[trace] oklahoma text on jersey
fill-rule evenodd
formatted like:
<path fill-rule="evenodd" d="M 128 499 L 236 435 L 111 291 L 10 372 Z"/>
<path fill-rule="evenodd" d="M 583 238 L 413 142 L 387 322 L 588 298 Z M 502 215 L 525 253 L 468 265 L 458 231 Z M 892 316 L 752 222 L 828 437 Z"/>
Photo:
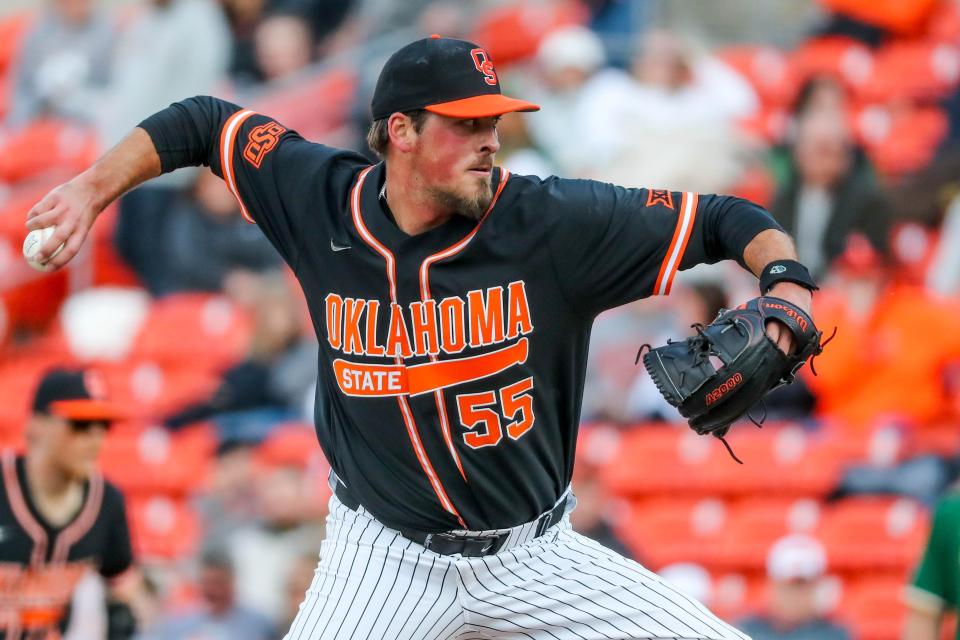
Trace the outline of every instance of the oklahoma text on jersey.
<path fill-rule="evenodd" d="M 516 364 L 525 362 L 528 354 L 527 335 L 533 328 L 524 281 L 515 281 L 506 285 L 468 291 L 465 297 L 451 296 L 438 301 L 431 299 L 411 303 L 408 307 L 383 303 L 379 300 L 353 298 L 331 293 L 325 297 L 327 341 L 333 349 L 347 355 L 395 358 L 396 364 L 359 363 L 337 358 L 333 364 L 339 388 L 346 395 L 380 397 L 406 394 L 417 395 L 493 375 Z M 496 350 L 479 355 L 436 360 L 438 354 L 456 355 L 468 348 L 478 348 L 508 342 L 512 343 Z M 400 360 L 416 356 L 432 356 L 431 362 L 407 366 Z M 379 344 L 377 327 L 380 322 L 387 323 L 388 329 L 385 341 Z"/>

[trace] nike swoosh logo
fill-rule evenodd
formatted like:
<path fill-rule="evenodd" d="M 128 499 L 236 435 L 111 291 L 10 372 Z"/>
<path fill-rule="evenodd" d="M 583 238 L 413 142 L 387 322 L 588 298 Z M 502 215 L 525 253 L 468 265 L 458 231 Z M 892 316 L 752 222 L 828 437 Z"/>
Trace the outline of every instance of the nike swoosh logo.
<path fill-rule="evenodd" d="M 333 252 L 337 252 L 347 250 L 351 248 L 351 245 L 337 245 L 332 238 L 330 242 L 330 247 Z"/>

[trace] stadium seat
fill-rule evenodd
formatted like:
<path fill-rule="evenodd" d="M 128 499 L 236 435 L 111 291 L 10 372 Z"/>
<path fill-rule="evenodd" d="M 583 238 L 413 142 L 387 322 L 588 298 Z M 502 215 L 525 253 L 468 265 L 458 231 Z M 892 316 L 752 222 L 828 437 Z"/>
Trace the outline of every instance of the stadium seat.
<path fill-rule="evenodd" d="M 114 238 L 119 208 L 115 205 L 106 208 L 98 217 L 97 222 L 92 233 L 93 267 L 93 286 L 106 286 L 137 287 L 142 286 L 137 276 L 118 254 L 115 247 Z"/>
<path fill-rule="evenodd" d="M 835 36 L 811 39 L 803 43 L 792 53 L 791 60 L 801 84 L 811 77 L 819 75 L 830 75 L 839 79 L 850 88 L 857 89 L 870 77 L 874 64 L 872 52 L 864 45 L 856 40 Z"/>
<path fill-rule="evenodd" d="M 131 357 L 158 362 L 163 365 L 183 365 L 198 371 L 219 371 L 241 360 L 246 353 L 252 328 L 249 316 L 225 297 L 206 294 L 177 294 L 155 302 L 132 349 Z"/>
<path fill-rule="evenodd" d="M 0 18 L 0 122 L 5 118 L 9 103 L 13 82 L 12 67 L 23 38 L 34 21 L 34 13 L 26 11 L 22 11 Z"/>
<path fill-rule="evenodd" d="M 898 177 L 921 168 L 931 161 L 940 142 L 947 133 L 949 127 L 948 116 L 936 106 L 918 107 L 901 107 L 893 109 L 879 105 L 870 105 L 859 112 L 856 118 L 856 132 L 879 173 L 889 177 Z"/>
<path fill-rule="evenodd" d="M 767 423 L 762 431 L 747 424 L 733 431 L 728 439 L 734 451 L 744 464 L 740 465 L 728 458 L 714 457 L 705 463 L 704 473 L 709 474 L 717 490 L 733 496 L 744 495 L 764 495 L 768 490 L 771 470 L 776 470 L 778 477 L 777 489 L 780 496 L 824 496 L 838 484 L 845 457 L 844 452 L 836 448 L 830 440 L 808 433 L 797 425 Z"/>
<path fill-rule="evenodd" d="M 658 498 L 630 503 L 627 514 L 618 522 L 617 531 L 636 557 L 653 571 L 677 562 L 693 562 L 708 567 L 717 566 L 728 519 L 728 507 L 723 501 L 712 499 L 703 500 Z"/>
<path fill-rule="evenodd" d="M 163 366 L 156 361 L 133 359 L 122 363 L 100 363 L 100 367 L 118 401 L 124 403 L 135 418 L 151 420 L 164 418 L 190 404 L 207 399 L 216 389 L 221 379 L 199 359 L 194 368 L 184 361 L 176 365 Z"/>
<path fill-rule="evenodd" d="M 601 472 L 601 478 L 610 492 L 627 497 L 669 494 L 702 495 L 712 493 L 716 488 L 707 472 L 706 462 L 720 456 L 728 458 L 727 453 L 721 444 L 712 439 L 698 436 L 684 426 L 649 426 L 637 427 L 624 434 L 619 448 L 608 464 Z"/>
<path fill-rule="evenodd" d="M 955 43 L 960 41 L 960 5 L 954 2 L 941 2 L 935 11 L 927 26 L 927 37 L 938 42 Z"/>
<path fill-rule="evenodd" d="M 780 538 L 790 533 L 808 533 L 815 528 L 820 518 L 821 506 L 817 500 L 811 499 L 788 500 L 761 497 L 764 493 L 758 493 L 756 497 L 731 504 L 728 524 L 723 538 L 720 542 L 721 551 L 713 568 L 729 571 L 749 571 L 760 572 L 764 570 L 767 554 L 771 546 Z"/>
<path fill-rule="evenodd" d="M 543 39 L 551 32 L 562 27 L 583 23 L 588 17 L 584 9 L 579 3 L 567 1 L 546 3 L 508 3 L 492 10 L 481 16 L 476 26 L 467 39 L 487 49 L 497 67 L 501 69 L 508 65 L 528 59 L 534 55 Z"/>
<path fill-rule="evenodd" d="M 357 79 L 354 73 L 345 69 L 335 68 L 287 87 L 282 90 L 266 95 L 255 102 L 250 108 L 262 113 L 268 114 L 289 129 L 294 129 L 307 139 L 326 139 L 333 132 L 347 124 L 350 116 L 356 89 Z"/>
<path fill-rule="evenodd" d="M 201 536 L 201 525 L 198 517 L 185 500 L 177 500 L 164 496 L 152 496 L 128 500 L 128 514 L 134 551 L 140 561 L 148 564 L 160 560 L 176 560 L 188 558 L 197 552 Z"/>
<path fill-rule="evenodd" d="M 206 480 L 214 446 L 209 436 L 203 434 L 203 430 L 172 434 L 158 426 L 145 427 L 134 424 L 122 424 L 112 429 L 105 441 L 101 456 L 101 464 L 104 474 L 128 494 L 140 496 L 158 494 L 179 498 L 189 495 L 202 488 Z"/>
<path fill-rule="evenodd" d="M 750 82 L 766 107 L 785 107 L 794 99 L 797 89 L 797 75 L 789 57 L 779 49 L 764 45 L 741 45 L 728 47 L 718 51 L 716 55 L 725 63 L 733 68 L 750 81 Z"/>
<path fill-rule="evenodd" d="M 97 159 L 100 150 L 96 135 L 93 130 L 55 120 L 48 119 L 34 121 L 0 140 L 0 181 L 15 182 L 35 177 L 52 170 L 67 170 L 77 173 L 87 168 Z"/>
<path fill-rule="evenodd" d="M 897 100 L 928 101 L 940 99 L 956 88 L 960 79 L 960 47 L 931 40 L 892 42 L 880 49 L 875 55 L 873 67 L 869 77 L 858 89 L 858 97 L 864 102 L 887 103 Z"/>
<path fill-rule="evenodd" d="M 740 120 L 737 124 L 740 131 L 750 138 L 764 144 L 770 145 L 780 143 L 784 139 L 789 127 L 790 118 L 788 113 L 782 107 L 763 107 L 748 118 Z M 771 189 L 776 186 L 771 184 Z"/>
<path fill-rule="evenodd" d="M 850 626 L 860 640 L 898 640 L 900 636 L 906 611 L 902 599 L 905 581 L 881 577 L 852 580 L 845 582 L 836 617 Z"/>
<path fill-rule="evenodd" d="M 863 571 L 870 570 L 903 571 L 914 565 L 925 543 L 928 532 L 929 516 L 922 505 L 911 500 L 874 497 L 848 498 L 827 507 L 814 533 L 823 543 L 827 551 L 829 566 L 838 571 Z"/>

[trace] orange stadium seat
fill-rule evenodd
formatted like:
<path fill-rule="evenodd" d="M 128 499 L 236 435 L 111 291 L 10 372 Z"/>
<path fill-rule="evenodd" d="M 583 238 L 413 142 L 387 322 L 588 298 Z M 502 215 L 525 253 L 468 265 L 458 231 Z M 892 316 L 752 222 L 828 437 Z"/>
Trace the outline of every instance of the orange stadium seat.
<path fill-rule="evenodd" d="M 174 497 L 184 497 L 201 488 L 205 482 L 213 450 L 209 437 L 192 433 L 172 434 L 161 427 L 144 427 L 131 424 L 118 425 L 111 431 L 105 441 L 101 457 L 101 464 L 104 474 L 128 494 L 135 495 L 161 494 Z"/>
<path fill-rule="evenodd" d="M 348 122 L 356 88 L 357 78 L 353 72 L 345 69 L 332 69 L 317 76 L 264 96 L 256 101 L 251 108 L 275 119 L 289 129 L 294 129 L 307 139 L 324 139 L 326 135 L 342 127 Z"/>
<path fill-rule="evenodd" d="M 856 116 L 857 133 L 878 171 L 883 175 L 895 177 L 920 169 L 931 161 L 940 142 L 948 132 L 949 124 L 947 115 L 939 108 L 934 106 L 890 109 L 879 105 L 869 105 Z"/>
<path fill-rule="evenodd" d="M 860 640 L 897 640 L 900 636 L 906 611 L 902 598 L 905 582 L 898 579 L 881 577 L 860 579 L 848 581 L 844 586 L 837 613 L 837 618 L 851 626 Z"/>
<path fill-rule="evenodd" d="M 162 560 L 175 560 L 190 557 L 198 551 L 201 535 L 201 525 L 198 517 L 185 500 L 175 500 L 165 496 L 154 496 L 128 500 L 128 512 L 135 555 L 143 562 Z"/>
<path fill-rule="evenodd" d="M 922 505 L 911 500 L 874 497 L 858 497 L 845 499 L 827 507 L 814 533 L 823 543 L 827 551 L 829 566 L 839 571 L 877 570 L 902 571 L 914 564 L 922 551 L 928 532 L 929 517 Z"/>
<path fill-rule="evenodd" d="M 242 359 L 248 346 L 252 328 L 248 314 L 223 296 L 204 294 L 180 294 L 167 297 L 154 303 L 132 348 L 131 357 L 155 361 L 162 364 L 188 365 L 195 370 L 208 371 L 218 371 Z"/>
<path fill-rule="evenodd" d="M 601 471 L 601 477 L 610 492 L 624 496 L 640 496 L 670 493 L 692 495 L 709 494 L 717 489 L 707 471 L 707 462 L 717 457 L 728 457 L 722 445 L 712 439 L 698 436 L 684 426 L 643 426 L 625 433 L 618 449 L 609 462 Z"/>
<path fill-rule="evenodd" d="M 106 286 L 137 287 L 141 286 L 139 279 L 117 253 L 114 242 L 114 236 L 118 215 L 119 206 L 113 205 L 104 210 L 98 217 L 97 223 L 92 232 L 93 270 L 93 285 L 98 286 Z"/>
<path fill-rule="evenodd" d="M 559 2 L 545 3 L 510 3 L 492 10 L 480 18 L 479 22 L 467 39 L 480 45 L 488 50 L 495 64 L 500 68 L 513 63 L 522 61 L 534 55 L 543 39 L 553 31 L 561 27 L 583 23 L 587 17 L 584 7 L 580 3 L 564 0 Z"/>
<path fill-rule="evenodd" d="M 960 5 L 954 2 L 941 2 L 928 23 L 926 33 L 927 37 L 940 42 L 954 43 L 960 41 Z"/>
<path fill-rule="evenodd" d="M 728 520 L 728 507 L 723 501 L 712 499 L 699 500 L 661 498 L 630 503 L 626 514 L 618 522 L 617 531 L 636 557 L 653 570 L 678 562 L 693 562 L 709 567 L 717 565 Z"/>
<path fill-rule="evenodd" d="M 0 140 L 0 181 L 15 182 L 40 175 L 48 171 L 58 169 L 76 172 L 84 170 L 94 162 L 99 154 L 99 146 L 95 131 L 76 125 L 48 119 L 34 121 L 20 130 L 14 131 Z"/>
<path fill-rule="evenodd" d="M 739 130 L 751 138 L 767 144 L 773 144 L 781 142 L 784 138 L 788 130 L 790 122 L 789 113 L 781 107 L 776 106 L 762 108 L 753 115 L 741 120 L 737 123 Z M 776 186 L 771 184 L 770 189 Z"/>
<path fill-rule="evenodd" d="M 885 46 L 876 53 L 873 68 L 869 78 L 858 90 L 859 98 L 866 102 L 886 103 L 895 100 L 933 100 L 941 98 L 957 87 L 960 77 L 960 48 L 946 43 L 929 40 L 895 42 Z"/>
<path fill-rule="evenodd" d="M 55 351 L 47 351 L 40 348 L 15 350 L 7 349 L 0 356 L 0 439 L 8 444 L 22 442 L 21 438 L 24 425 L 30 414 L 33 395 L 40 378 L 44 372 L 55 366 L 68 366 L 72 364 L 69 358 Z"/>
<path fill-rule="evenodd" d="M 13 83 L 12 67 L 23 38 L 32 24 L 34 19 L 33 12 L 18 12 L 0 19 L 0 122 L 6 115 Z"/>
<path fill-rule="evenodd" d="M 808 40 L 800 45 L 792 54 L 791 59 L 801 83 L 813 76 L 820 75 L 831 75 L 838 78 L 851 88 L 856 89 L 866 82 L 872 73 L 874 63 L 871 51 L 863 44 L 855 40 L 842 37 L 832 36 Z"/>
<path fill-rule="evenodd" d="M 837 485 L 844 457 L 827 440 L 809 435 L 799 427 L 768 424 L 763 430 L 756 430 L 747 424 L 733 431 L 728 439 L 736 454 L 745 462 L 741 465 L 732 460 L 716 456 L 705 462 L 705 472 L 711 476 L 717 490 L 734 495 L 762 494 L 768 490 L 771 471 L 778 476 L 778 491 L 779 495 L 825 495 Z"/>
<path fill-rule="evenodd" d="M 716 568 L 732 571 L 746 570 L 760 572 L 764 570 L 767 554 L 771 546 L 781 537 L 790 533 L 810 532 L 815 528 L 820 518 L 821 506 L 818 501 L 811 499 L 787 500 L 759 497 L 764 494 L 758 493 L 756 498 L 747 499 L 731 506 L 728 525 L 723 539 L 720 543 L 721 551 L 716 562 Z"/>
<path fill-rule="evenodd" d="M 798 88 L 796 72 L 789 57 L 782 51 L 774 47 L 763 45 L 739 45 L 725 48 L 717 52 L 717 56 L 724 62 L 736 70 L 749 80 L 760 98 L 765 105 L 783 107 L 793 100 Z"/>
<path fill-rule="evenodd" d="M 99 365 L 117 401 L 125 404 L 135 418 L 153 419 L 162 418 L 192 403 L 206 399 L 215 391 L 220 381 L 219 377 L 210 370 L 208 363 L 202 361 L 202 351 L 197 353 L 197 361 L 193 366 L 185 361 L 173 366 L 164 367 L 156 361 L 135 359 L 124 363 L 103 363 Z"/>

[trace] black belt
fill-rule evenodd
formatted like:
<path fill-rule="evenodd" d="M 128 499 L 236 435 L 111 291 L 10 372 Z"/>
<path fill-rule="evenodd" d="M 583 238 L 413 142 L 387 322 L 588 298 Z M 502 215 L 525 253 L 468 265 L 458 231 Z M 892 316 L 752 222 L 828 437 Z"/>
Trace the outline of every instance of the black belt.
<path fill-rule="evenodd" d="M 459 554 L 465 557 L 480 557 L 496 554 L 507 540 L 509 533 L 474 536 L 467 536 L 450 533 L 429 533 L 401 528 L 397 530 L 406 538 L 436 553 L 443 555 Z M 535 537 L 539 537 L 561 520 L 566 510 L 567 498 L 560 501 L 551 511 L 545 513 L 538 518 Z M 359 501 L 355 499 L 346 486 L 338 480 L 334 488 L 335 496 L 348 508 L 355 511 L 360 507 Z"/>

